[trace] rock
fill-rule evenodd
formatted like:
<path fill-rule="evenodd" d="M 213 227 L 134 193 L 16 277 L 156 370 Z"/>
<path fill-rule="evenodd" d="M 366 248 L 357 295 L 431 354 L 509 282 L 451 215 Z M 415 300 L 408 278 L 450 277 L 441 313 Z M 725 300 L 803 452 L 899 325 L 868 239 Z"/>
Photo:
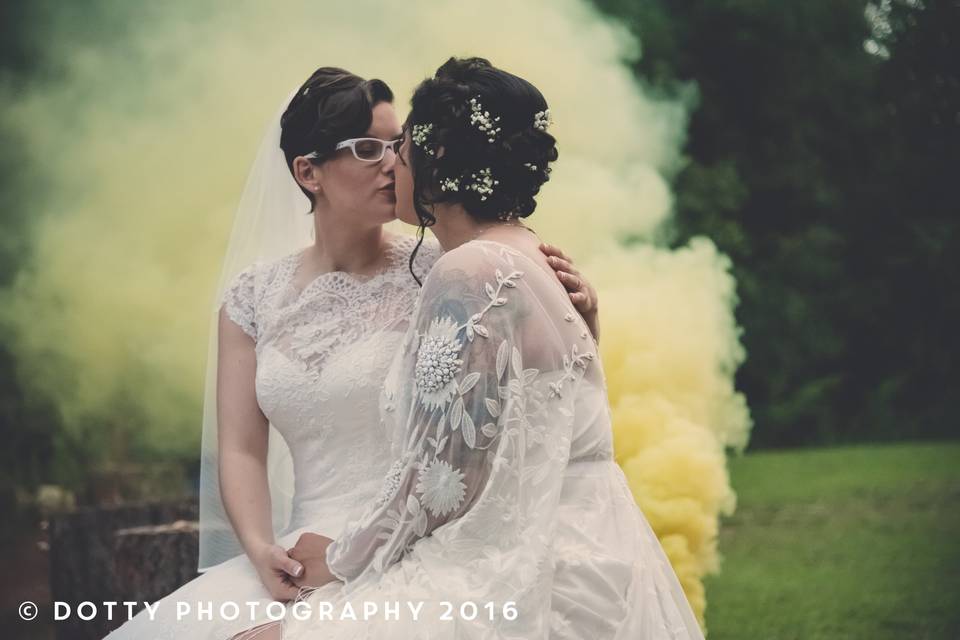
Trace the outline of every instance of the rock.
<path fill-rule="evenodd" d="M 81 602 L 138 601 L 142 604 L 144 599 L 123 591 L 131 586 L 148 591 L 142 584 L 146 579 L 138 576 L 134 566 L 140 552 L 143 564 L 155 572 L 160 571 L 163 553 L 172 554 L 162 576 L 154 574 L 171 592 L 180 584 L 173 584 L 178 580 L 185 582 L 196 574 L 197 552 L 195 540 L 191 558 L 185 550 L 189 545 L 184 536 L 190 537 L 189 526 L 178 525 L 173 534 L 165 530 L 156 534 L 158 543 L 148 542 L 149 535 L 142 533 L 125 533 L 121 547 L 124 559 L 123 566 L 117 567 L 118 539 L 117 532 L 164 524 L 197 520 L 197 505 L 195 501 L 126 504 L 106 507 L 81 507 L 73 511 L 54 515 L 49 519 L 50 573 L 51 600 L 66 602 L 74 612 Z M 99 616 L 91 621 L 84 621 L 74 616 L 56 623 L 57 638 L 64 640 L 98 640 L 127 619 L 125 614 L 111 621 Z M 117 577 L 121 577 L 126 586 L 118 588 Z"/>
<path fill-rule="evenodd" d="M 199 529 L 197 522 L 180 520 L 170 524 L 136 527 L 117 530 L 114 535 L 114 548 L 113 567 L 114 587 L 124 599 L 140 602 L 155 602 L 197 576 Z"/>

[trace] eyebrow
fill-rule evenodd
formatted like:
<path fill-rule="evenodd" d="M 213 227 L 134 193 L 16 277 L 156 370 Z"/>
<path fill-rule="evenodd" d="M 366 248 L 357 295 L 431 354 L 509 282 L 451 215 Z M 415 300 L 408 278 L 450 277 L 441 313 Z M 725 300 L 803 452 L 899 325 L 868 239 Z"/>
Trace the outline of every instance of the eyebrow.
<path fill-rule="evenodd" d="M 380 138 L 373 134 L 368 132 L 359 137 L 387 140 L 392 140 L 402 138 L 404 133 L 401 129 L 401 132 L 390 137 L 384 138 Z"/>

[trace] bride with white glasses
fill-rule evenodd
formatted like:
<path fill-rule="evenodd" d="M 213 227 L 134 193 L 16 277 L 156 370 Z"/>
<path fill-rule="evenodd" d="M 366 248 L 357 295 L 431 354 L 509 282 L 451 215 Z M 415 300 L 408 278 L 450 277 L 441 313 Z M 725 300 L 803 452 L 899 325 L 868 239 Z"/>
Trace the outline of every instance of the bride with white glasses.
<path fill-rule="evenodd" d="M 388 366 L 410 321 L 422 279 L 442 252 L 435 240 L 424 241 L 416 260 L 409 260 L 417 239 L 382 228 L 395 219 L 394 165 L 401 132 L 390 88 L 380 80 L 365 80 L 342 69 L 325 67 L 319 69 L 283 102 L 263 139 L 238 208 L 211 317 L 201 459 L 199 576 L 108 635 L 113 640 L 162 638 L 226 640 L 245 633 L 265 639 L 280 631 L 273 625 L 263 626 L 300 594 L 304 565 L 287 554 L 305 532 L 337 538 L 353 509 L 359 513 L 373 501 L 392 460 L 377 406 Z M 556 248 L 543 247 L 556 260 L 557 274 L 586 319 L 596 328 L 596 294 Z"/>

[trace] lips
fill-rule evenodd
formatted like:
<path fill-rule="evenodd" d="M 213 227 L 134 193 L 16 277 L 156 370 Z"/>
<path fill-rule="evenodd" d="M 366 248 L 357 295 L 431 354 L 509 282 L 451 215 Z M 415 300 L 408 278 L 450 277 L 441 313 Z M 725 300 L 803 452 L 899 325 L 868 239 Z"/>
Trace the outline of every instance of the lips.
<path fill-rule="evenodd" d="M 386 191 L 393 192 L 395 191 L 394 184 L 395 183 L 390 183 L 390 184 L 380 188 L 379 191 Z"/>

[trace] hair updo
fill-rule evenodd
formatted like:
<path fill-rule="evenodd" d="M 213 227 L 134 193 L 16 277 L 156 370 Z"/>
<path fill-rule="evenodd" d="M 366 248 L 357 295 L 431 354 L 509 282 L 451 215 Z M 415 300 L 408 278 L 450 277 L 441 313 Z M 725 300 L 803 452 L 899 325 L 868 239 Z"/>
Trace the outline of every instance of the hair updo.
<path fill-rule="evenodd" d="M 321 67 L 316 70 L 300 88 L 281 117 L 281 131 L 280 146 L 284 153 L 288 167 L 293 175 L 293 160 L 297 157 L 316 151 L 317 157 L 310 160 L 315 164 L 321 164 L 333 155 L 335 145 L 345 139 L 364 136 L 371 124 L 373 108 L 380 102 L 392 103 L 394 98 L 393 92 L 386 83 L 378 79 L 366 80 L 341 68 L 333 67 Z M 303 192 L 314 205 L 314 195 L 301 186 Z"/>
<path fill-rule="evenodd" d="M 536 209 L 535 197 L 549 177 L 549 164 L 557 159 L 556 139 L 537 125 L 537 116 L 549 108 L 540 91 L 528 81 L 495 67 L 485 58 L 451 58 L 430 77 L 419 84 L 411 100 L 411 111 L 404 125 L 413 135 L 409 156 L 414 180 L 413 195 L 414 207 L 421 222 L 420 232 L 437 221 L 426 205 L 457 202 L 477 220 L 524 218 Z M 485 186 L 483 178 L 488 170 L 489 174 Z"/>

